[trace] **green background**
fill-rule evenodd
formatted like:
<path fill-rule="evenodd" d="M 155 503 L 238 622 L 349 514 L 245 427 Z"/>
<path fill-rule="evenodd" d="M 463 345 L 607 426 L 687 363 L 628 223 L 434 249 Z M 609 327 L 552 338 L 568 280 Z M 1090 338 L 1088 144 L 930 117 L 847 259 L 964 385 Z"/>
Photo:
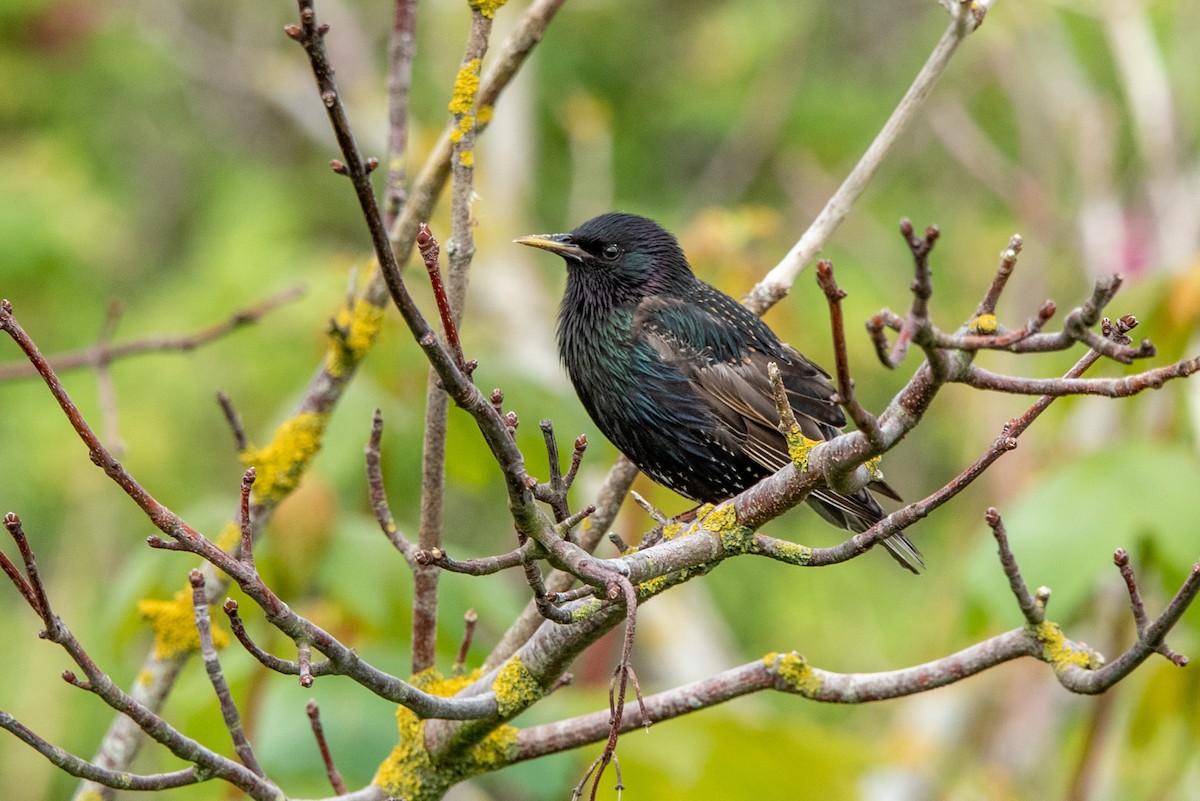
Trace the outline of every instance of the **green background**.
<path fill-rule="evenodd" d="M 5 0 L 0 18 L 0 291 L 46 354 L 94 343 L 113 300 L 123 304 L 115 341 L 197 330 L 298 282 L 305 298 L 200 351 L 137 357 L 113 365 L 122 460 L 156 497 L 211 536 L 234 510 L 242 469 L 213 393 L 226 391 L 258 444 L 288 415 L 319 364 L 351 271 L 369 269 L 369 244 L 349 184 L 326 166 L 336 152 L 302 50 L 281 33 L 296 11 L 286 3 Z M 463 339 L 481 387 L 502 386 L 533 474 L 546 475 L 536 421 L 551 417 L 563 448 L 580 432 L 592 440 L 574 500 L 585 504 L 615 455 L 586 418 L 557 363 L 552 326 L 564 278 L 559 260 L 509 244 L 522 233 L 568 230 L 591 215 L 614 208 L 652 215 L 679 235 L 699 275 L 740 296 L 788 250 L 873 137 L 944 29 L 947 15 L 932 2 L 859 0 L 823 3 L 571 0 L 555 21 L 477 149 L 477 251 Z M 881 368 L 858 324 L 881 307 L 907 308 L 912 265 L 896 229 L 901 216 L 942 228 L 934 259 L 934 321 L 949 331 L 971 315 L 1012 232 L 1023 234 L 1026 248 L 998 314 L 1015 328 L 1052 297 L 1064 314 L 1085 299 L 1096 276 L 1119 270 L 1127 283 L 1110 312 L 1137 314 L 1162 363 L 1200 352 L 1200 73 L 1196 51 L 1200 6 L 1187 2 L 999 3 L 953 61 L 934 94 L 825 251 L 845 289 L 851 358 L 862 402 L 880 410 L 918 363 Z M 1062 400 L 981 480 L 911 532 L 927 556 L 929 574 L 914 579 L 877 554 L 828 570 L 802 570 L 743 557 L 642 610 L 635 657 L 643 691 L 654 692 L 778 651 L 797 650 L 824 669 L 853 672 L 895 669 L 934 659 L 1021 624 L 982 514 L 1000 508 L 1028 583 L 1052 587 L 1051 617 L 1112 658 L 1134 637 L 1112 549 L 1129 549 L 1153 614 L 1200 555 L 1199 386 L 1193 380 L 1130 401 Z M 936 693 L 867 706 L 837 708 L 763 693 L 624 737 L 618 750 L 628 797 L 883 799 L 1195 798 L 1200 761 L 1198 672 L 1154 659 L 1103 698 L 1071 697 L 1044 664 L 1022 660 Z M 385 469 L 401 529 L 415 532 L 425 365 L 391 312 L 380 340 L 338 408 L 311 474 L 279 511 L 258 556 L 269 582 L 286 601 L 395 674 L 407 673 L 411 578 L 370 517 L 361 458 L 373 408 L 384 410 Z M 128 686 L 151 641 L 134 608 L 140 597 L 167 598 L 184 584 L 191 558 L 144 547 L 152 526 L 94 465 L 39 381 L 0 381 L 0 509 L 21 514 L 57 611 L 112 677 Z M 340 768 L 353 789 L 368 781 L 395 741 L 393 709 L 346 681 L 324 678 L 307 692 L 231 648 L 222 657 L 265 769 L 295 796 L 328 795 L 303 704 L 316 697 Z M 91 756 L 111 716 L 105 706 L 58 679 L 67 657 L 35 636 L 40 624 L 11 587 L 0 588 L 1 707 L 72 753 Z M 1030 401 L 950 386 L 919 429 L 883 460 L 886 477 L 907 499 L 924 497 L 969 464 Z M 387 3 L 318 2 L 342 91 L 364 152 L 384 157 Z M 460 557 L 507 551 L 513 537 L 498 474 L 468 416 L 452 411 L 446 539 Z M 411 126 L 414 171 L 441 128 L 469 17 L 465 2 L 421 4 Z M 480 610 L 474 665 L 528 598 L 520 575 L 442 579 L 442 667 L 452 661 L 466 608 Z M 564 799 L 600 746 L 504 770 L 452 792 L 459 798 Z M 808 270 L 766 320 L 786 339 L 825 365 L 831 362 L 825 303 Z M 516 721 L 520 726 L 602 708 L 618 643 L 607 638 L 575 664 L 576 682 Z M 0 741 L 0 798 L 66 798 L 75 783 L 7 734 Z M 200 665 L 193 660 L 163 713 L 180 729 L 225 753 L 231 749 Z M 1052 377 L 1073 364 L 1080 352 L 1031 357 L 983 353 L 978 363 L 1001 372 Z M 828 546 L 838 533 L 800 510 L 769 526 L 774 535 Z M 82 411 L 105 435 L 95 373 L 75 370 L 63 378 Z M 1197 652 L 1200 614 L 1192 610 L 1169 640 L 1178 651 Z M 641 479 L 637 489 L 670 513 L 689 504 Z M 134 767 L 141 772 L 176 769 L 179 763 L 152 746 Z M 632 504 L 617 523 L 628 540 L 649 526 Z M 160 794 L 179 799 L 228 797 L 213 784 Z M 285 644 L 242 607 L 260 641 L 286 656 Z M 525 4 L 514 1 L 497 15 L 497 45 Z M 426 311 L 433 309 L 421 274 L 410 279 Z M 1093 373 L 1113 377 L 1133 370 L 1106 362 Z M 444 238 L 449 215 L 440 207 L 431 223 Z M 21 360 L 5 339 L 0 364 Z"/>

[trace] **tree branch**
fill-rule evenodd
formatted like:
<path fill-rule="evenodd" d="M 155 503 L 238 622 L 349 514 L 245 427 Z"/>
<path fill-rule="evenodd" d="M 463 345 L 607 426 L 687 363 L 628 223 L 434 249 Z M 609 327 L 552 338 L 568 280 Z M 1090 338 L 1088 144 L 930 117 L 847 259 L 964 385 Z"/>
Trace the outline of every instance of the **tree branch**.
<path fill-rule="evenodd" d="M 189 352 L 223 337 L 244 326 L 258 322 L 262 317 L 280 307 L 296 300 L 304 294 L 303 286 L 295 286 L 269 297 L 255 305 L 236 312 L 226 320 L 188 335 L 166 336 L 155 336 L 116 345 L 110 344 L 106 335 L 94 346 L 47 357 L 47 361 L 58 373 L 81 368 L 99 369 L 120 359 L 149 353 L 178 351 Z M 0 365 L 0 381 L 22 378 L 36 377 L 40 372 L 28 360 Z"/>
<path fill-rule="evenodd" d="M 885 124 L 854 168 L 791 250 L 750 292 L 744 300 L 745 305 L 760 316 L 773 305 L 787 295 L 799 274 L 816 255 L 847 215 L 877 170 L 930 94 L 961 42 L 980 25 L 990 3 L 970 2 L 966 0 L 949 0 L 950 23 L 922 68 Z"/>

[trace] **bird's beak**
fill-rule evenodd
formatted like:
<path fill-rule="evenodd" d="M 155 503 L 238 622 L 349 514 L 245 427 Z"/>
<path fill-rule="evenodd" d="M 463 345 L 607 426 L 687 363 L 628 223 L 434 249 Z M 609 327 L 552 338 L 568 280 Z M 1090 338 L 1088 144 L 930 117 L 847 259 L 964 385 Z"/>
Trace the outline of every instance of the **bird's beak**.
<path fill-rule="evenodd" d="M 576 245 L 569 234 L 552 234 L 548 235 L 530 235 L 515 239 L 513 242 L 553 252 L 565 258 L 582 261 L 587 253 Z"/>

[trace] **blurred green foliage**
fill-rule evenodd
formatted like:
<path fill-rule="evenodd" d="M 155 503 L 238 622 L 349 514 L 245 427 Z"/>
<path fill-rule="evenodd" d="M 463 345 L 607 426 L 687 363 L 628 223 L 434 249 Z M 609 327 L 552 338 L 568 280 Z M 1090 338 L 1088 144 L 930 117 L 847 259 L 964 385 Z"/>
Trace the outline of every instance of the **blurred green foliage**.
<path fill-rule="evenodd" d="M 196 330 L 299 281 L 307 297 L 200 351 L 135 357 L 112 366 L 124 463 L 155 495 L 204 532 L 215 535 L 235 508 L 241 468 L 213 393 L 228 392 L 254 441 L 264 441 L 305 391 L 351 273 L 368 270 L 369 246 L 348 185 L 325 166 L 335 152 L 302 52 L 279 31 L 296 13 L 288 3 L 9 1 L 0 12 L 0 290 L 47 354 L 94 343 L 114 300 L 123 307 L 115 341 Z M 481 386 L 503 386 L 533 473 L 546 474 L 537 419 L 553 418 L 564 450 L 580 431 L 592 440 L 575 498 L 583 504 L 615 455 L 587 420 L 555 363 L 552 314 L 564 279 L 556 266 L 507 244 L 516 234 L 568 228 L 612 207 L 649 214 L 679 233 L 698 273 L 734 294 L 745 292 L 790 246 L 869 143 L 936 41 L 946 19 L 935 3 L 571 0 L 478 147 L 478 249 L 464 338 Z M 999 314 L 1019 326 L 1050 296 L 1064 313 L 1085 298 L 1095 275 L 1119 269 L 1128 281 L 1112 312 L 1138 314 L 1164 362 L 1200 351 L 1200 206 L 1194 186 L 1200 162 L 1200 5 L 1161 0 L 1096 4 L 1000 2 L 952 63 L 932 99 L 823 254 L 835 261 L 850 320 L 907 304 L 911 266 L 894 227 L 901 216 L 943 228 L 935 259 L 935 320 L 949 330 L 971 314 L 1012 231 L 1025 234 L 1025 252 Z M 1130 549 L 1152 612 L 1160 608 L 1200 550 L 1197 447 L 1200 388 L 1193 380 L 1128 402 L 1061 400 L 988 475 L 915 529 L 931 570 L 917 581 L 872 555 L 841 568 L 806 572 L 744 558 L 642 610 L 637 658 L 646 693 L 778 651 L 796 649 L 829 670 L 881 671 L 933 659 L 1021 623 L 982 518 L 987 505 L 1001 508 L 1029 583 L 1055 589 L 1050 615 L 1112 657 L 1133 636 L 1111 549 Z M 863 707 L 824 708 L 792 698 L 754 696 L 621 740 L 624 783 L 637 798 L 720 797 L 1090 799 L 1186 798 L 1200 769 L 1196 673 L 1152 661 L 1103 699 L 1068 697 L 1042 665 L 1016 663 L 929 696 Z M 384 410 L 385 474 L 400 527 L 415 530 L 426 366 L 400 326 L 391 323 L 336 412 L 312 473 L 280 510 L 258 555 L 280 595 L 383 667 L 404 675 L 408 658 L 410 576 L 370 518 L 360 455 L 374 407 Z M 152 527 L 95 467 L 38 381 L 0 382 L 0 508 L 21 514 L 59 612 L 114 679 L 129 684 L 150 643 L 135 603 L 182 587 L 191 560 L 142 546 Z M 328 794 L 302 707 L 310 695 L 321 703 L 334 754 L 352 787 L 365 783 L 394 743 L 394 711 L 346 682 L 326 678 L 305 692 L 231 648 L 223 660 L 267 770 L 295 795 Z M 9 587 L 0 588 L 0 634 L 7 676 L 0 705 L 65 749 L 90 756 L 111 714 L 57 679 L 67 659 L 35 636 L 38 623 Z M 929 494 L 973 459 L 1028 400 L 948 388 L 921 429 L 883 461 L 889 480 L 909 499 Z M 386 3 L 320 2 L 340 83 L 365 151 L 384 156 Z M 446 536 L 458 557 L 505 551 L 512 537 L 498 475 L 467 416 L 452 412 Z M 422 3 L 411 122 L 413 171 L 441 126 L 468 16 L 465 2 Z M 442 661 L 452 660 L 467 607 L 481 610 L 473 661 L 496 641 L 528 595 L 518 576 L 442 578 Z M 475 782 L 477 792 L 501 799 L 562 799 L 599 748 L 525 764 Z M 806 273 L 768 322 L 820 362 L 831 362 L 824 300 Z M 616 645 L 606 639 L 579 660 L 576 685 L 549 698 L 517 723 L 551 720 L 600 708 Z M 0 740 L 0 798 L 64 798 L 75 784 L 14 740 Z M 221 750 L 228 741 L 202 671 L 192 663 L 165 710 L 172 723 Z M 854 326 L 850 352 L 863 402 L 877 410 L 901 387 L 916 361 L 887 374 Z M 1026 358 L 981 354 L 990 369 L 1040 375 L 1062 373 L 1078 354 Z M 817 545 L 839 537 L 801 509 L 772 525 L 771 532 Z M 86 417 L 109 437 L 92 373 L 75 370 L 64 381 Z M 1200 645 L 1200 616 L 1193 609 L 1170 641 L 1185 654 Z M 643 480 L 637 488 L 670 513 L 688 504 Z M 648 526 L 639 510 L 626 509 L 617 527 L 631 540 Z M 285 644 L 242 606 L 261 643 L 286 655 Z M 144 772 L 179 767 L 152 747 L 135 767 Z M 524 5 L 514 0 L 498 15 L 497 42 Z M 223 792 L 204 787 L 161 794 L 185 800 Z M 0 344 L 0 364 L 18 360 L 17 349 Z M 416 273 L 411 283 L 428 310 L 428 293 Z M 1102 364 L 1095 374 L 1118 375 L 1133 369 Z"/>

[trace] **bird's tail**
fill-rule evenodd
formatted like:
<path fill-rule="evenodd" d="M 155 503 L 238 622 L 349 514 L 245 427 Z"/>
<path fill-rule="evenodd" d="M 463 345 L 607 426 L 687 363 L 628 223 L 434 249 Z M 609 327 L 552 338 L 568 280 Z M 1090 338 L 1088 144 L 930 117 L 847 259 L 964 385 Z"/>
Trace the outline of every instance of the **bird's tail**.
<path fill-rule="evenodd" d="M 851 495 L 843 495 L 827 490 L 816 490 L 808 499 L 810 506 L 826 521 L 834 525 L 856 533 L 864 532 L 885 516 L 882 508 L 866 488 Z M 915 574 L 923 572 L 925 565 L 921 552 L 902 531 L 883 540 L 881 544 L 901 566 Z M 894 496 L 888 487 L 884 493 Z"/>

